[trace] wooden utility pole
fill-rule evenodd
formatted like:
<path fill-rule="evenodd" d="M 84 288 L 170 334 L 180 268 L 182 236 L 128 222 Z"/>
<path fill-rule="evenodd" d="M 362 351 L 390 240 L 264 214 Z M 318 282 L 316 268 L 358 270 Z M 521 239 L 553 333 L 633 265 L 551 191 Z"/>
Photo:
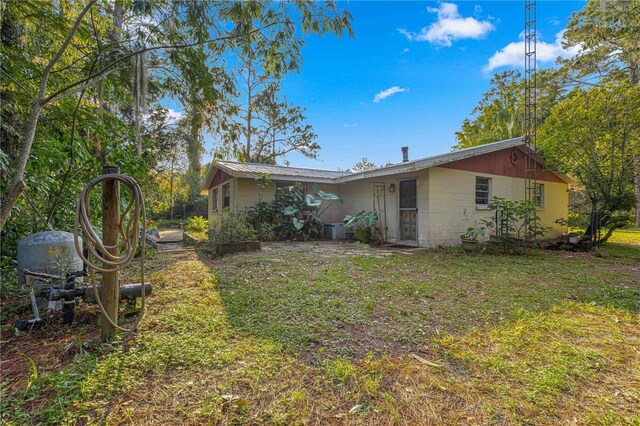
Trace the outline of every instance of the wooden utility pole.
<path fill-rule="evenodd" d="M 120 210 L 120 182 L 113 180 L 107 180 L 103 182 L 103 223 L 102 232 L 103 244 L 112 255 L 119 255 L 119 232 Z M 119 290 L 118 273 L 115 266 L 104 265 L 104 269 L 114 269 L 114 272 L 102 272 L 102 285 L 101 296 L 103 305 L 106 312 L 113 321 L 117 323 L 118 317 Z M 101 331 L 101 337 L 103 341 L 110 341 L 115 337 L 117 329 L 102 314 L 100 323 Z M 103 174 L 119 173 L 119 167 L 104 167 Z"/>

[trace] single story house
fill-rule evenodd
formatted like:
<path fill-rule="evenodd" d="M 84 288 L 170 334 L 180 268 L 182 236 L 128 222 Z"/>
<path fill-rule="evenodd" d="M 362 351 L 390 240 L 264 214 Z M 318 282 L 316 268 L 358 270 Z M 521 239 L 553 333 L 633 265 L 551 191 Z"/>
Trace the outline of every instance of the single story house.
<path fill-rule="evenodd" d="M 239 213 L 258 200 L 257 177 L 264 173 L 270 176 L 272 183 L 262 196 L 265 202 L 273 199 L 276 188 L 290 186 L 297 181 L 305 185 L 309 193 L 313 184 L 317 184 L 323 190 L 340 196 L 345 203 L 341 205 L 334 204 L 322 214 L 324 223 L 340 223 L 346 215 L 353 215 L 363 210 L 377 212 L 380 218 L 379 225 L 387 242 L 430 247 L 457 245 L 468 227 L 479 225 L 482 219 L 493 216 L 488 204 L 493 195 L 513 200 L 522 200 L 525 194 L 525 144 L 521 137 L 409 161 L 407 148 L 403 148 L 404 159 L 401 163 L 354 173 L 259 164 L 216 161 L 209 167 L 201 192 L 209 197 L 209 222 L 211 226 L 219 216 L 228 212 Z M 557 219 L 568 217 L 568 188 L 573 182 L 570 178 L 546 167 L 543 158 L 534 154 L 536 163 L 537 201 L 542 225 L 553 229 L 548 238 L 567 231 L 566 227 L 556 223 Z"/>

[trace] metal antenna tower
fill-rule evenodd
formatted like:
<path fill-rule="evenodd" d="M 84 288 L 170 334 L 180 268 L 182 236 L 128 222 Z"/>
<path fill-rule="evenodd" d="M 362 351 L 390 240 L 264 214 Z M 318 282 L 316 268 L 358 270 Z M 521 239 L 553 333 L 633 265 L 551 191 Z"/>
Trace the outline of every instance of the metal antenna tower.
<path fill-rule="evenodd" d="M 536 181 L 536 161 L 534 157 L 536 146 L 537 106 L 537 71 L 536 48 L 537 31 L 536 28 L 536 0 L 524 0 L 525 6 L 524 33 L 525 55 L 524 73 L 525 79 L 524 133 L 525 151 L 525 200 L 535 201 Z"/>

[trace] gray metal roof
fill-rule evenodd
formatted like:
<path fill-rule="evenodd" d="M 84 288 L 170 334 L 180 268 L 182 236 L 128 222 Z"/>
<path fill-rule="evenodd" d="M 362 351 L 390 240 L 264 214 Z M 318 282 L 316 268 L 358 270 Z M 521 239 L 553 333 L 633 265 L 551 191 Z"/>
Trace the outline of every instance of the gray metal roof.
<path fill-rule="evenodd" d="M 204 183 L 202 187 L 201 194 L 205 194 L 211 183 L 215 174 L 214 169 L 219 169 L 234 177 L 249 178 L 255 178 L 262 173 L 268 174 L 271 180 L 308 182 L 319 183 L 336 183 L 336 178 L 350 174 L 347 172 L 282 166 L 254 163 L 242 163 L 216 160 L 212 163 L 208 169 Z"/>
<path fill-rule="evenodd" d="M 224 161 L 217 161 L 215 164 L 233 176 L 244 177 L 239 174 L 258 175 L 256 174 L 265 173 L 274 176 L 283 176 L 296 177 L 311 178 L 332 179 L 349 174 L 348 172 L 315 169 L 292 167 L 265 164 L 251 163 L 240 163 Z"/>
<path fill-rule="evenodd" d="M 326 183 L 341 183 L 370 178 L 397 174 L 415 171 L 437 166 L 466 158 L 489 153 L 512 147 L 524 147 L 524 141 L 522 137 L 515 138 L 422 158 L 407 162 L 400 163 L 355 173 L 271 165 L 252 163 L 240 163 L 225 161 L 214 161 L 210 167 L 202 189 L 204 194 L 213 177 L 212 168 L 218 168 L 235 177 L 255 178 L 258 174 L 263 173 L 269 174 L 272 180 Z M 571 178 L 560 173 L 554 172 L 568 183 L 574 183 Z M 536 154 L 537 160 L 544 165 L 544 160 Z"/>

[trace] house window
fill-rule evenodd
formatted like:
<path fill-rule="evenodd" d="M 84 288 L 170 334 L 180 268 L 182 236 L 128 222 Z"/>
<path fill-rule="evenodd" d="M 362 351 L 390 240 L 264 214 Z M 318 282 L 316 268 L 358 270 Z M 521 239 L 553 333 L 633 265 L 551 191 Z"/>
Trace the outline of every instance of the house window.
<path fill-rule="evenodd" d="M 400 209 L 406 208 L 411 209 L 417 208 L 417 181 L 414 179 L 410 180 L 403 180 L 399 181 L 399 205 Z"/>
<path fill-rule="evenodd" d="M 230 196 L 231 198 L 230 191 L 230 186 L 229 184 L 225 184 L 222 188 L 223 205 L 222 206 L 223 209 L 228 209 L 230 206 Z"/>
<path fill-rule="evenodd" d="M 476 181 L 475 202 L 477 206 L 488 206 L 491 195 L 491 179 L 483 177 L 476 177 Z"/>
<path fill-rule="evenodd" d="M 211 211 L 217 211 L 218 209 L 218 189 L 213 189 L 212 192 Z"/>
<path fill-rule="evenodd" d="M 536 183 L 534 189 L 534 194 L 532 198 L 532 199 L 536 206 L 543 208 L 544 206 L 544 184 L 540 184 Z"/>

